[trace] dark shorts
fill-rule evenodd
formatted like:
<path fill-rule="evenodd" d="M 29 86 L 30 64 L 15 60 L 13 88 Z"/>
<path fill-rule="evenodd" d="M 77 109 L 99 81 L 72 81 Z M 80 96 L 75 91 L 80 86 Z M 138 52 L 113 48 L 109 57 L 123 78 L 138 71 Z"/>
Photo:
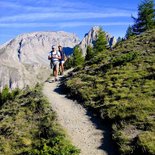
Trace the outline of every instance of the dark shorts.
<path fill-rule="evenodd" d="M 60 60 L 60 64 L 64 64 L 65 61 L 64 60 Z"/>

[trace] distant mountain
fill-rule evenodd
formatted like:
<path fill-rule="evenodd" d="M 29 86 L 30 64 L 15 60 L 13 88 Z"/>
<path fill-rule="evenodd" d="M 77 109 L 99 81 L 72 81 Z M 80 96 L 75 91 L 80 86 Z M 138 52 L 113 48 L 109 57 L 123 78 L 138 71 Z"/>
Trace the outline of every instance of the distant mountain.
<path fill-rule="evenodd" d="M 85 56 L 86 54 L 87 47 L 88 45 L 93 46 L 94 42 L 96 41 L 97 37 L 100 27 L 99 26 L 95 26 L 87 33 L 86 33 L 83 39 L 80 43 L 79 46 L 82 50 L 83 55 Z M 117 42 L 115 37 L 112 37 L 110 34 L 106 33 L 107 42 L 109 47 L 113 47 L 116 43 Z"/>
<path fill-rule="evenodd" d="M 57 32 L 37 32 L 25 34 L 21 35 L 10 41 L 0 46 L 0 89 L 1 89 L 6 85 L 7 85 L 12 89 L 16 87 L 22 88 L 28 85 L 36 84 L 37 82 L 45 80 L 49 75 L 50 73 L 49 66 L 49 62 L 47 59 L 48 52 L 51 51 L 51 46 L 54 45 L 59 46 L 57 45 L 62 45 L 64 48 L 64 50 L 67 55 L 71 53 L 75 45 L 79 44 L 79 38 L 74 34 L 61 31 Z"/>
<path fill-rule="evenodd" d="M 9 41 L 2 45 L 0 45 L 0 90 L 3 89 L 5 85 L 8 85 L 10 89 L 16 88 L 17 87 L 22 88 L 28 85 L 36 84 L 38 82 L 45 80 L 49 75 L 51 71 L 50 72 L 49 66 L 49 62 L 47 59 L 48 52 L 51 51 L 51 46 L 54 45 L 59 46 L 57 45 L 62 45 L 63 47 L 64 52 L 68 55 L 72 54 L 73 50 L 73 48 L 77 45 L 79 45 L 82 50 L 84 57 L 85 55 L 88 44 L 93 46 L 93 44 L 97 37 L 99 28 L 98 26 L 95 26 L 87 33 L 81 42 L 80 41 L 78 37 L 73 33 L 69 33 L 61 31 L 55 32 L 37 32 L 29 33 L 17 36 L 16 38 L 10 41 Z M 109 44 L 109 46 L 111 46 L 115 45 L 116 41 L 116 39 L 108 34 L 107 35 L 107 40 Z"/>

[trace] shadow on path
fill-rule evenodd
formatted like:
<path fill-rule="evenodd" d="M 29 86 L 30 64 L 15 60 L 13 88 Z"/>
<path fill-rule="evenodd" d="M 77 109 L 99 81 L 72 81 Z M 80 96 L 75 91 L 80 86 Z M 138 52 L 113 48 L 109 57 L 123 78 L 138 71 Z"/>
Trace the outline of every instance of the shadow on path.
<path fill-rule="evenodd" d="M 104 138 L 102 140 L 102 144 L 99 148 L 106 151 L 108 154 L 109 155 L 119 155 L 119 154 L 115 145 L 113 141 L 112 140 L 112 131 L 111 126 L 108 122 L 104 121 L 98 116 L 94 114 L 93 110 L 89 109 L 87 109 L 87 114 L 90 118 L 90 119 L 93 123 L 95 125 L 96 129 L 99 129 L 103 131 Z"/>
<path fill-rule="evenodd" d="M 103 131 L 103 136 L 105 138 L 103 138 L 101 143 L 103 144 L 98 148 L 104 150 L 109 155 L 119 155 L 117 148 L 112 140 L 112 131 L 111 126 L 108 122 L 104 121 L 97 115 L 95 113 L 93 110 L 87 108 L 87 109 L 85 108 L 87 112 L 86 114 L 88 115 L 92 123 L 95 125 L 96 129 L 98 129 L 102 131 Z M 55 92 L 61 95 L 66 95 L 66 93 L 63 88 L 61 84 L 56 88 L 55 87 Z M 65 79 L 62 76 L 60 79 L 60 83 Z"/>

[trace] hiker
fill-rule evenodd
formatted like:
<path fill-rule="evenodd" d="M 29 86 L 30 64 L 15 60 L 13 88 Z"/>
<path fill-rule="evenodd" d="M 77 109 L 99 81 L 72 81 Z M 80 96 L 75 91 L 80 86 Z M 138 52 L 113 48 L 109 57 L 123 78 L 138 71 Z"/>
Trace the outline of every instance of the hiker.
<path fill-rule="evenodd" d="M 62 46 L 60 45 L 59 44 L 58 49 L 59 50 L 61 57 L 60 61 L 59 59 L 60 63 L 59 65 L 60 67 L 60 73 L 62 76 L 64 72 L 64 68 L 65 56 L 66 58 L 64 51 L 62 50 Z"/>
<path fill-rule="evenodd" d="M 49 52 L 48 59 L 52 61 L 50 62 L 51 66 L 52 70 L 53 68 L 53 73 L 55 78 L 54 81 L 58 81 L 58 77 L 59 65 L 59 61 L 61 58 L 60 52 L 58 51 L 56 51 L 56 46 L 54 45 L 52 46 L 52 50 L 53 51 Z"/>

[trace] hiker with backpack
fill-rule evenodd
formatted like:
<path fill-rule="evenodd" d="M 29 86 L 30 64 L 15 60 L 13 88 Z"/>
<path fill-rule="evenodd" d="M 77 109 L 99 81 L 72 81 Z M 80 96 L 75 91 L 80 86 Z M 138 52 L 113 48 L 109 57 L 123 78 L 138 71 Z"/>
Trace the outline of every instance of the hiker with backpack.
<path fill-rule="evenodd" d="M 59 60 L 60 62 L 59 66 L 60 64 L 60 74 L 63 75 L 64 71 L 64 67 L 65 57 L 66 57 L 61 45 L 58 46 L 59 53 L 60 51 L 61 59 Z"/>
<path fill-rule="evenodd" d="M 56 46 L 54 45 L 52 46 L 52 50 L 50 53 L 49 51 L 48 58 L 51 62 L 50 62 L 52 70 L 53 68 L 53 73 L 55 78 L 54 81 L 58 81 L 58 77 L 59 65 L 59 61 L 61 58 L 60 52 L 56 50 Z"/>

